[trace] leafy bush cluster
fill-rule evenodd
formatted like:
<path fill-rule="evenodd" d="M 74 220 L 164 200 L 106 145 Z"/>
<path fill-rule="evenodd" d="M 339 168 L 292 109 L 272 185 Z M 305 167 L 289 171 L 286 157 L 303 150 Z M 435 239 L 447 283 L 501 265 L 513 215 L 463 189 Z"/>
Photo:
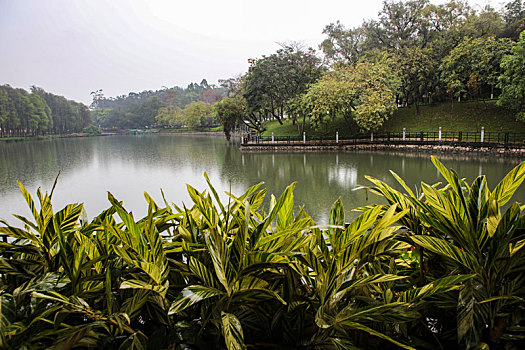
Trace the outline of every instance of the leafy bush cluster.
<path fill-rule="evenodd" d="M 101 132 L 100 128 L 92 124 L 83 129 L 82 132 L 89 135 L 100 135 L 101 133 Z"/>
<path fill-rule="evenodd" d="M 518 348 L 523 335 L 525 236 L 524 208 L 516 203 L 501 211 L 525 177 L 525 162 L 513 169 L 491 192 L 483 175 L 470 184 L 433 159 L 447 183 L 431 185 L 423 184 L 416 194 L 395 174 L 405 194 L 372 177 L 369 190 L 384 197 L 387 204 L 360 208 L 364 213 L 347 226 L 341 201 L 337 200 L 331 208 L 328 229 L 319 228 L 302 208 L 294 214 L 293 183 L 277 198 L 271 196 L 267 211 L 262 205 L 267 191 L 257 184 L 239 197 L 229 194 L 227 203 L 222 201 L 208 180 L 209 190 L 201 192 L 188 185 L 188 191 L 193 203 L 191 207 L 155 203 L 147 193 L 148 215 L 137 220 L 109 193 L 110 207 L 89 222 L 81 204 L 71 204 L 54 213 L 51 203 L 52 193 L 37 191 L 40 210 L 24 187 L 20 186 L 34 219 L 15 215 L 23 224 L 16 228 L 3 220 L 0 232 L 9 237 L 7 242 L 0 242 L 0 348 L 57 348 L 90 347 L 111 349 L 303 348 L 307 349 L 400 348 L 410 349 L 499 348 Z"/>

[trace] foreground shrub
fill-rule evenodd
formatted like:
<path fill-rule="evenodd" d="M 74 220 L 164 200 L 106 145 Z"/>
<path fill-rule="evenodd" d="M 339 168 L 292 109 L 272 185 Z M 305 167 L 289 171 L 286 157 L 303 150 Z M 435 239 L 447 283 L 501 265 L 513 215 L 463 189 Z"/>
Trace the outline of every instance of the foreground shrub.
<path fill-rule="evenodd" d="M 158 205 L 147 193 L 148 215 L 137 220 L 109 193 L 109 208 L 89 222 L 81 204 L 70 204 L 55 213 L 51 203 L 54 186 L 49 194 L 37 191 L 38 205 L 20 183 L 20 189 L 33 215 L 31 219 L 15 215 L 22 223 L 21 228 L 2 222 L 0 232 L 8 236 L 8 242 L 0 242 L 0 348 L 62 348 L 85 347 L 113 349 L 282 348 L 449 348 L 513 346 L 519 340 L 524 291 L 522 271 L 525 244 L 523 207 L 513 203 L 502 215 L 499 210 L 511 197 L 525 177 L 525 162 L 517 167 L 490 193 L 483 175 L 470 185 L 433 160 L 449 184 L 429 186 L 423 183 L 421 195 L 417 196 L 396 176 L 408 193 L 404 194 L 371 177 L 372 191 L 385 197 L 389 204 L 359 208 L 365 212 L 346 226 L 342 202 L 338 199 L 330 211 L 328 228 L 320 229 L 302 208 L 294 212 L 293 183 L 277 199 L 272 195 L 265 207 L 266 190 L 257 184 L 239 197 L 227 193 L 227 202 L 222 201 L 206 176 L 209 189 L 203 193 L 188 185 L 192 206 Z"/>
<path fill-rule="evenodd" d="M 506 205 L 525 178 L 525 162 L 513 169 L 491 192 L 484 176 L 479 176 L 470 184 L 452 170 L 447 170 L 436 158 L 431 159 L 446 181 L 445 185 L 439 184 L 431 186 L 423 183 L 417 196 L 395 173 L 391 172 L 406 192 L 402 193 L 374 178 L 368 178 L 375 186 L 370 189 L 385 198 L 389 204 L 386 208 L 395 208 L 398 212 L 403 210 L 409 212 L 399 222 L 409 228 L 403 235 L 402 240 L 413 245 L 418 253 L 419 276 L 413 281 L 418 285 L 454 274 L 469 274 L 474 277 L 464 283 L 457 293 L 437 300 L 428 300 L 425 316 L 432 316 L 436 336 L 444 342 L 454 344 L 459 340 L 464 348 L 473 348 L 482 344 L 496 345 L 501 341 L 523 338 L 524 334 L 520 326 L 524 306 L 525 286 L 523 271 L 525 260 L 525 218 L 523 214 L 524 206 L 513 202 L 502 214 L 501 209 Z"/>

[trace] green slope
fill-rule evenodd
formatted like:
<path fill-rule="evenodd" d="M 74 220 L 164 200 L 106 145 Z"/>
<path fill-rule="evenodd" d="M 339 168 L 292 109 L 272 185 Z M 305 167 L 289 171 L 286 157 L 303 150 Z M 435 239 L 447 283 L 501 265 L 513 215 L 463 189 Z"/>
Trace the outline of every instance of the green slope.
<path fill-rule="evenodd" d="M 389 132 L 402 131 L 405 127 L 407 132 L 430 131 L 437 131 L 441 125 L 443 131 L 479 131 L 483 126 L 487 132 L 525 132 L 525 123 L 516 121 L 513 113 L 503 108 L 496 106 L 495 99 L 491 101 L 478 101 L 419 106 L 419 116 L 414 106 L 399 108 L 389 120 L 382 127 L 379 132 Z M 307 125 L 305 132 L 311 136 L 327 136 L 334 135 L 337 130 L 341 137 L 349 136 L 355 131 L 342 117 L 315 130 Z M 265 123 L 266 130 L 262 136 L 271 136 L 272 131 L 277 136 L 298 136 L 298 128 L 287 120 L 281 125 L 274 120 Z"/>

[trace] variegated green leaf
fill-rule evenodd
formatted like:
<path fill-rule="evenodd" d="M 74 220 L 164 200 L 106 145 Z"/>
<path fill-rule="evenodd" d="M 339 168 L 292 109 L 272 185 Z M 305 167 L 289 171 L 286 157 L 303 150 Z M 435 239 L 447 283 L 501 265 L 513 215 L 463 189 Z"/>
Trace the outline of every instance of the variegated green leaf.
<path fill-rule="evenodd" d="M 412 303 L 438 294 L 461 288 L 461 283 L 462 283 L 475 276 L 473 273 L 469 275 L 464 275 L 448 276 L 443 278 L 437 279 L 429 283 L 422 287 L 416 288 L 411 289 L 406 291 L 399 297 L 399 301 Z"/>
<path fill-rule="evenodd" d="M 221 312 L 222 324 L 222 329 L 226 345 L 228 350 L 242 350 L 247 348 L 244 343 L 244 339 L 243 330 L 241 324 L 235 315 L 229 313 Z"/>
<path fill-rule="evenodd" d="M 159 285 L 155 285 L 142 281 L 134 279 L 130 279 L 122 282 L 120 286 L 120 289 L 141 289 L 153 291 L 157 293 L 163 297 L 165 297 L 167 291 L 169 286 L 169 281 L 166 281 L 164 285 L 160 286 Z"/>
<path fill-rule="evenodd" d="M 427 236 L 413 236 L 412 239 L 415 243 L 433 252 L 447 257 L 466 267 L 471 271 L 479 271 L 480 266 L 479 265 L 477 258 L 472 255 L 468 252 L 464 251 L 457 247 L 451 244 L 443 239 Z"/>
<path fill-rule="evenodd" d="M 231 281 L 230 277 L 233 271 L 231 271 L 230 262 L 229 258 L 230 256 L 228 247 L 223 237 L 216 232 L 212 231 L 205 235 L 205 239 L 207 247 L 210 252 L 210 256 L 212 260 L 216 276 L 219 281 L 223 286 L 228 293 L 232 292 L 231 291 Z"/>
<path fill-rule="evenodd" d="M 365 277 L 352 279 L 343 282 L 339 287 L 337 291 L 340 292 L 346 290 L 346 289 L 359 288 L 370 284 L 390 282 L 408 278 L 405 276 L 401 276 L 390 274 L 379 274 L 371 276 Z"/>
<path fill-rule="evenodd" d="M 352 329 L 360 330 L 365 332 L 371 335 L 388 341 L 404 349 L 410 350 L 414 350 L 416 349 L 412 347 L 402 343 L 378 331 L 359 323 L 348 321 L 344 323 L 344 325 Z"/>
<path fill-rule="evenodd" d="M 183 289 L 177 298 L 172 303 L 169 310 L 169 314 L 174 314 L 180 312 L 189 307 L 201 301 L 209 298 L 216 297 L 224 295 L 224 292 L 217 289 L 205 286 L 197 285 L 192 285 Z"/>
<path fill-rule="evenodd" d="M 500 182 L 496 187 L 492 193 L 492 197 L 497 201 L 500 207 L 507 203 L 512 197 L 515 192 L 519 187 L 525 179 L 525 160 L 511 170 Z"/>

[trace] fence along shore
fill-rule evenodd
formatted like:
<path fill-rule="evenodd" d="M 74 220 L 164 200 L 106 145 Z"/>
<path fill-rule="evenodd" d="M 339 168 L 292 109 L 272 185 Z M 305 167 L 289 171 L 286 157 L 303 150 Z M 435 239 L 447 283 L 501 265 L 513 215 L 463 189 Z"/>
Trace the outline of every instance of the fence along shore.
<path fill-rule="evenodd" d="M 254 150 L 334 150 L 357 149 L 375 149 L 402 148 L 418 150 L 431 150 L 461 152 L 476 152 L 525 155 L 525 132 L 512 133 L 508 132 L 485 132 L 484 127 L 478 132 L 454 131 L 442 131 L 440 127 L 438 131 L 414 132 L 407 132 L 405 129 L 401 132 L 366 133 L 356 134 L 349 137 L 340 137 L 337 131 L 333 137 L 310 137 L 305 133 L 301 136 L 273 136 L 255 136 L 245 135 L 241 136 L 241 150 L 245 151 Z"/>

